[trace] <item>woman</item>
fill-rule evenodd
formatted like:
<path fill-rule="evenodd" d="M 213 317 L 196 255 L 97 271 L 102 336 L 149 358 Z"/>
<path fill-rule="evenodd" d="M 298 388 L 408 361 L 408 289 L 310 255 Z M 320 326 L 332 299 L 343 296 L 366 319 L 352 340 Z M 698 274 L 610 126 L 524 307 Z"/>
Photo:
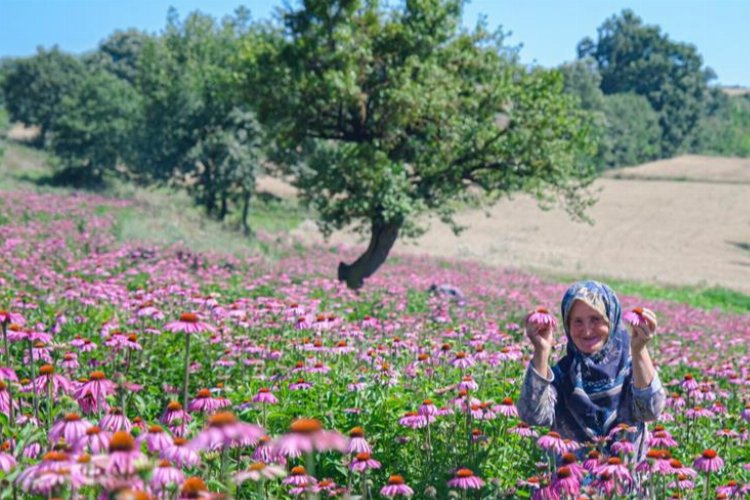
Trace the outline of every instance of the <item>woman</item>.
<path fill-rule="evenodd" d="M 637 459 L 642 459 L 646 451 L 645 422 L 657 419 L 664 406 L 665 393 L 650 357 L 647 346 L 656 332 L 657 322 L 652 311 L 642 310 L 642 325 L 632 326 L 632 335 L 627 332 L 621 320 L 621 305 L 613 291 L 606 285 L 593 281 L 582 281 L 571 286 L 564 295 L 561 306 L 564 329 L 568 340 L 566 355 L 553 367 L 549 368 L 549 359 L 554 343 L 553 336 L 554 322 L 543 323 L 530 320 L 531 315 L 527 317 L 526 332 L 534 348 L 534 354 L 527 371 L 518 405 L 519 416 L 529 424 L 549 426 L 563 437 L 584 443 L 609 435 L 620 424 L 628 424 L 634 432 L 618 433 L 616 439 L 625 437 L 635 445 Z"/>

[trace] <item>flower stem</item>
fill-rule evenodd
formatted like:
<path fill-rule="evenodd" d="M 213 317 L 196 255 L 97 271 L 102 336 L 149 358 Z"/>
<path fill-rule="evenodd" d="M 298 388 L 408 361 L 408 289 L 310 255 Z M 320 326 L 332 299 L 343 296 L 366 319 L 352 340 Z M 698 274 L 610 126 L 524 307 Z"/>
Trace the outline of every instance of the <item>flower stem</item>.
<path fill-rule="evenodd" d="M 183 394 L 183 411 L 187 411 L 188 395 L 189 374 L 190 358 L 190 339 L 191 335 L 186 333 L 185 336 L 186 337 L 185 344 L 185 362 L 184 371 Z"/>

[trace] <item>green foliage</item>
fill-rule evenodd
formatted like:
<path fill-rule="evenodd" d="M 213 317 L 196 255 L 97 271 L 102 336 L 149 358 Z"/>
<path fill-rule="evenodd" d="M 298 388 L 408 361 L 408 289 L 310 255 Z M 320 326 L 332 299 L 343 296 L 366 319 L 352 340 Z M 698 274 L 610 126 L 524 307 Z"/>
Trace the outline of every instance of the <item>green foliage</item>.
<path fill-rule="evenodd" d="M 701 118 L 693 149 L 697 152 L 711 154 L 746 157 L 750 156 L 750 95 L 728 96 L 719 89 L 713 89 L 705 113 Z"/>
<path fill-rule="evenodd" d="M 21 122 L 27 125 L 38 125 L 41 129 L 41 141 L 45 139 L 46 133 L 61 116 L 60 106 L 64 97 L 69 94 L 85 71 L 84 65 L 76 58 L 61 51 L 56 46 L 49 50 L 40 47 L 35 56 L 11 61 L 3 66 L 4 77 L 2 83 L 6 106 L 12 120 Z"/>
<path fill-rule="evenodd" d="M 212 17 L 197 13 L 191 14 L 181 23 L 175 11 L 170 11 L 168 26 L 162 38 L 145 40 L 140 52 L 137 82 L 137 88 L 143 99 L 143 114 L 136 138 L 137 154 L 129 163 L 145 182 L 169 182 L 188 188 L 209 215 L 222 219 L 227 215 L 229 202 L 237 198 L 243 209 L 247 207 L 255 176 L 262 158 L 262 131 L 244 103 L 238 98 L 235 81 L 237 77 L 233 63 L 240 36 L 247 31 L 247 11 L 239 10 L 235 16 L 218 23 Z"/>
<path fill-rule="evenodd" d="M 301 153 L 304 164 L 295 171 L 303 200 L 320 214 L 319 224 L 325 234 L 353 223 L 365 232 L 378 225 L 394 225 L 407 234 L 419 233 L 418 215 L 431 211 L 458 230 L 453 220 L 456 205 L 449 201 L 490 202 L 512 191 L 524 190 L 536 194 L 543 205 L 563 200 L 570 212 L 580 216 L 590 200 L 579 191 L 590 179 L 592 171 L 578 154 L 591 148 L 588 118 L 562 90 L 562 79 L 558 72 L 524 69 L 502 45 L 502 33 L 489 33 L 482 24 L 470 33 L 460 30 L 461 2 L 428 0 L 406 2 L 398 8 L 387 8 L 374 1 L 308 1 L 301 9 L 284 11 L 282 30 L 248 35 L 242 51 L 246 77 L 246 95 L 258 103 L 260 120 L 274 131 L 283 148 Z"/>
<path fill-rule="evenodd" d="M 138 67 L 138 59 L 143 47 L 152 36 L 135 29 L 129 29 L 125 31 L 117 30 L 101 43 L 97 51 L 85 56 L 84 62 L 88 65 L 97 69 L 103 69 L 133 85 L 137 77 Z"/>
<path fill-rule="evenodd" d="M 599 159 L 603 167 L 607 168 L 634 165 L 658 158 L 660 151 L 659 143 L 661 136 L 658 116 L 645 97 L 630 93 L 606 95 L 604 101 L 605 126 Z"/>
<path fill-rule="evenodd" d="M 669 156 L 689 145 L 702 111 L 703 101 L 707 92 L 707 81 L 714 76 L 712 70 L 702 68 L 702 59 L 694 46 L 670 40 L 657 26 L 644 25 L 641 19 L 630 10 L 625 10 L 619 15 L 613 16 L 605 21 L 599 29 L 596 43 L 587 37 L 578 44 L 578 58 L 592 58 L 596 61 L 601 77 L 601 90 L 607 95 L 631 92 L 646 97 L 654 110 L 659 114 L 659 121 L 662 132 L 661 156 Z"/>
<path fill-rule="evenodd" d="M 594 130 L 599 140 L 596 156 L 597 167 L 601 170 L 609 168 L 637 164 L 657 158 L 660 153 L 661 131 L 659 127 L 659 117 L 645 97 L 631 93 L 605 95 L 601 89 L 601 76 L 592 59 L 581 59 L 561 66 L 560 70 L 564 78 L 566 92 L 577 97 L 582 108 L 593 113 L 597 125 Z"/>
<path fill-rule="evenodd" d="M 69 175 L 94 181 L 101 180 L 104 172 L 113 172 L 118 162 L 127 151 L 138 111 L 138 95 L 130 84 L 103 70 L 95 70 L 86 72 L 70 91 L 61 101 L 59 107 L 60 118 L 50 128 L 51 150 L 59 157 L 61 165 Z"/>

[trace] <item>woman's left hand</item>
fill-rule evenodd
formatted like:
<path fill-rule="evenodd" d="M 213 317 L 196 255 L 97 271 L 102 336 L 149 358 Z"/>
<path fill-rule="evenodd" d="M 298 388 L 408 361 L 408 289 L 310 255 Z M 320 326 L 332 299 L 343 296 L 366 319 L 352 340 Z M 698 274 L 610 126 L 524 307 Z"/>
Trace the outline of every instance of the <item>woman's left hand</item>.
<path fill-rule="evenodd" d="M 653 338 L 655 336 L 658 323 L 654 312 L 643 307 L 642 315 L 645 320 L 645 324 L 631 327 L 631 352 L 636 353 L 642 351 Z"/>

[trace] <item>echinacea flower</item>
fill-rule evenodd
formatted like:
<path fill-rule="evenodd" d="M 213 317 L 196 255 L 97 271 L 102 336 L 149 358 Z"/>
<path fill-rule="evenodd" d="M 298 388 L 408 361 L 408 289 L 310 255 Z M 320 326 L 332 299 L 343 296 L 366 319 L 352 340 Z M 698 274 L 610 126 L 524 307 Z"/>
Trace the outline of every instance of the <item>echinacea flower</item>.
<path fill-rule="evenodd" d="M 283 468 L 276 465 L 260 462 L 254 462 L 247 467 L 247 469 L 237 472 L 234 476 L 234 482 L 239 485 L 249 480 L 256 482 L 262 479 L 271 479 L 282 478 L 286 476 L 286 472 Z"/>
<path fill-rule="evenodd" d="M 116 431 L 113 435 L 109 445 L 109 459 L 105 471 L 106 474 L 113 474 L 125 476 L 130 476 L 136 474 L 136 461 L 142 457 L 141 452 L 137 449 L 135 441 L 132 435 L 124 431 Z"/>
<path fill-rule="evenodd" d="M 551 325 L 553 328 L 557 326 L 557 320 L 553 314 L 547 308 L 543 307 L 537 307 L 535 311 L 531 313 L 528 317 L 528 322 L 539 325 Z"/>
<path fill-rule="evenodd" d="M 361 452 L 356 455 L 351 462 L 349 467 L 351 471 L 358 472 L 363 472 L 370 469 L 378 469 L 382 466 L 379 461 L 372 459 L 370 452 Z"/>
<path fill-rule="evenodd" d="M 371 449 L 364 437 L 364 429 L 360 427 L 355 427 L 351 429 L 349 436 L 349 440 L 345 451 L 350 454 L 353 453 L 371 452 Z"/>
<path fill-rule="evenodd" d="M 207 450 L 212 451 L 230 448 L 253 446 L 257 443 L 259 438 L 264 435 L 263 429 L 256 425 L 243 422 L 238 420 L 234 414 L 230 412 L 219 412 L 209 418 L 207 427 L 202 431 L 190 443 L 190 447 L 196 450 Z"/>
<path fill-rule="evenodd" d="M 312 485 L 316 484 L 317 480 L 312 476 L 308 475 L 306 469 L 302 466 L 296 466 L 292 467 L 290 476 L 286 478 L 281 483 L 305 488 Z"/>
<path fill-rule="evenodd" d="M 206 332 L 215 332 L 215 328 L 207 323 L 203 322 L 198 314 L 190 312 L 181 314 L 179 320 L 168 323 L 164 328 L 165 330 L 173 332 L 183 332 L 187 334 L 194 334 Z"/>
<path fill-rule="evenodd" d="M 484 485 L 484 481 L 480 478 L 474 475 L 473 470 L 466 468 L 462 468 L 457 470 L 454 477 L 447 483 L 450 488 L 454 488 L 466 490 L 471 489 L 481 489 Z"/>
<path fill-rule="evenodd" d="M 622 320 L 628 324 L 635 327 L 648 324 L 644 315 L 644 311 L 642 307 L 636 307 L 631 310 L 626 312 L 622 316 Z"/>
<path fill-rule="evenodd" d="M 347 443 L 345 438 L 336 431 L 323 430 L 320 420 L 301 418 L 294 421 L 290 426 L 290 432 L 279 437 L 273 444 L 273 448 L 274 452 L 280 455 L 291 458 L 295 458 L 300 456 L 304 453 L 310 453 L 314 450 L 321 451 L 333 450 L 345 452 Z"/>
<path fill-rule="evenodd" d="M 163 492 L 174 486 L 182 485 L 185 479 L 183 472 L 179 469 L 173 466 L 169 460 L 161 460 L 156 468 L 154 468 L 151 479 L 149 484 L 156 493 Z"/>
<path fill-rule="evenodd" d="M 391 475 L 388 480 L 388 484 L 380 490 L 380 495 L 387 497 L 399 497 L 397 496 L 409 497 L 414 494 L 413 490 L 407 485 L 406 485 L 403 477 L 399 475 Z"/>
<path fill-rule="evenodd" d="M 99 411 L 107 396 L 114 394 L 117 389 L 117 385 L 113 382 L 107 379 L 105 375 L 102 371 L 92 371 L 88 380 L 75 391 L 74 397 L 77 401 L 83 399 L 86 395 L 90 395 L 94 404 L 92 410 L 95 412 Z"/>
<path fill-rule="evenodd" d="M 92 427 L 91 423 L 83 419 L 76 413 L 68 413 L 61 419 L 56 422 L 50 429 L 48 436 L 51 443 L 54 443 L 62 437 L 66 443 L 77 446 L 80 439 L 85 436 L 88 428 Z"/>
<path fill-rule="evenodd" d="M 164 430 L 161 426 L 155 425 L 148 426 L 147 432 L 140 435 L 138 441 L 141 442 L 145 440 L 147 448 L 150 453 L 158 453 L 173 445 L 173 438 L 167 433 Z"/>
<path fill-rule="evenodd" d="M 578 494 L 580 487 L 579 479 L 573 473 L 570 468 L 566 466 L 559 467 L 551 487 L 559 493 L 569 496 L 574 497 Z"/>
<path fill-rule="evenodd" d="M 208 488 L 203 480 L 198 477 L 194 476 L 185 480 L 181 487 L 179 500 L 197 499 L 210 497 Z"/>
<path fill-rule="evenodd" d="M 198 453 L 188 446 L 188 440 L 182 437 L 175 437 L 171 446 L 166 448 L 161 451 L 161 458 L 171 460 L 177 467 L 195 467 L 200 461 L 200 457 Z"/>
<path fill-rule="evenodd" d="M 693 465 L 695 469 L 704 472 L 718 472 L 724 465 L 723 458 L 719 457 L 716 451 L 712 449 L 705 449 L 702 455 L 695 460 Z"/>
<path fill-rule="evenodd" d="M 557 455 L 561 455 L 568 451 L 568 447 L 564 440 L 561 438 L 560 434 L 554 431 L 550 431 L 545 435 L 536 440 L 539 447 L 546 451 L 552 451 Z"/>
<path fill-rule="evenodd" d="M 231 404 L 229 400 L 225 398 L 213 398 L 209 389 L 202 389 L 198 391 L 197 395 L 188 405 L 188 411 L 193 412 L 212 413 Z"/>
<path fill-rule="evenodd" d="M 261 388 L 258 392 L 252 399 L 252 403 L 269 404 L 278 404 L 278 399 L 274 396 L 269 388 Z"/>
<path fill-rule="evenodd" d="M 13 456 L 7 452 L 10 448 L 10 443 L 6 440 L 0 447 L 0 471 L 7 473 L 9 472 L 16 466 L 17 462 Z"/>

